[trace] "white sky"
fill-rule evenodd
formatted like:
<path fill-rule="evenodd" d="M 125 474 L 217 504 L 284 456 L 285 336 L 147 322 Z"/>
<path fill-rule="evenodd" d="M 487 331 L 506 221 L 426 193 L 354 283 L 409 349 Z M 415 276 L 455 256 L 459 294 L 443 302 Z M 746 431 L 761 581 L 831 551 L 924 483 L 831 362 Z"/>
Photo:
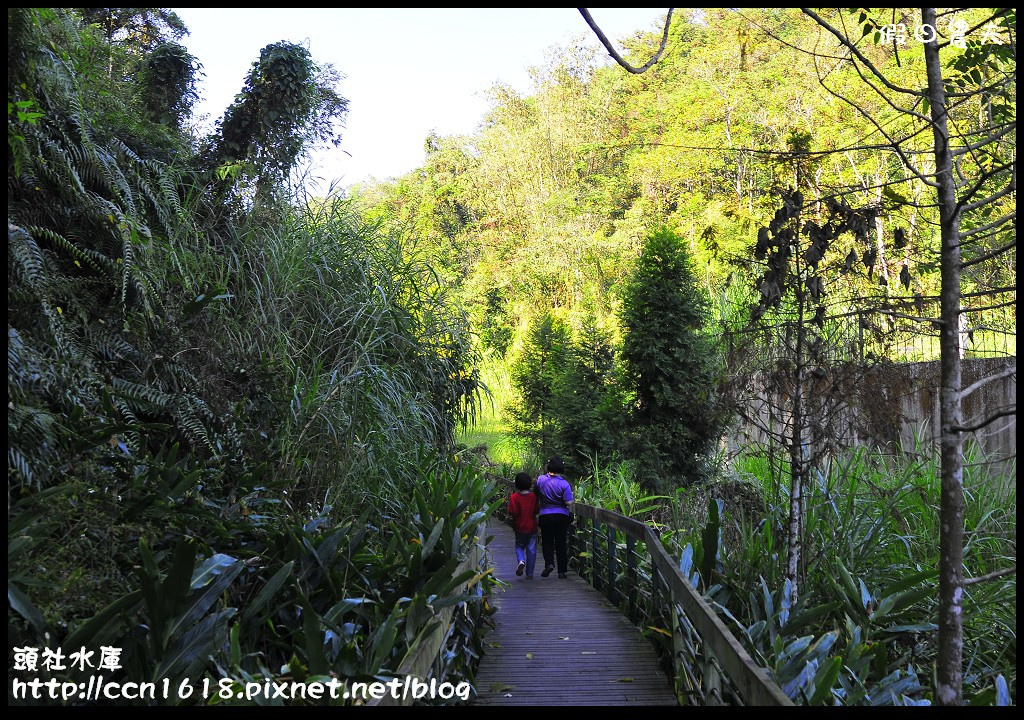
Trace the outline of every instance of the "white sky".
<path fill-rule="evenodd" d="M 264 46 L 282 40 L 306 44 L 317 63 L 330 63 L 345 76 L 337 89 L 350 103 L 341 148 L 323 151 L 314 156 L 314 175 L 322 179 L 321 189 L 336 178 L 344 187 L 374 177 L 381 179 L 399 176 L 422 165 L 424 140 L 432 130 L 443 136 L 473 132 L 488 108 L 482 92 L 499 80 L 524 93 L 532 91 L 527 67 L 544 65 L 545 51 L 579 38 L 595 46 L 599 45 L 576 8 L 461 9 L 404 8 L 392 9 L 275 9 L 173 8 L 191 32 L 182 41 L 204 67 L 197 114 L 207 114 L 211 127 L 241 89 L 249 67 Z M 666 8 L 592 8 L 591 13 L 606 35 L 615 42 L 640 30 L 661 30 Z"/>

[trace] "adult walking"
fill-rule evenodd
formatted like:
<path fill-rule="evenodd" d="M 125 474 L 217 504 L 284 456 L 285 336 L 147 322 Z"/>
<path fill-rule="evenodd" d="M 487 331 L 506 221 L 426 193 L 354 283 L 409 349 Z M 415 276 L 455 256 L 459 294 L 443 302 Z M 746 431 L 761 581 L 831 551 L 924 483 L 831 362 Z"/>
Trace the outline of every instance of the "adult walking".
<path fill-rule="evenodd" d="M 546 566 L 540 575 L 547 578 L 555 568 L 555 560 L 557 556 L 558 579 L 567 579 L 568 559 L 567 542 L 572 510 L 573 496 L 570 485 L 561 475 L 564 470 L 564 463 L 560 457 L 554 455 L 546 465 L 547 472 L 537 478 L 536 491 L 539 502 L 539 525 L 542 537 L 542 550 Z"/>

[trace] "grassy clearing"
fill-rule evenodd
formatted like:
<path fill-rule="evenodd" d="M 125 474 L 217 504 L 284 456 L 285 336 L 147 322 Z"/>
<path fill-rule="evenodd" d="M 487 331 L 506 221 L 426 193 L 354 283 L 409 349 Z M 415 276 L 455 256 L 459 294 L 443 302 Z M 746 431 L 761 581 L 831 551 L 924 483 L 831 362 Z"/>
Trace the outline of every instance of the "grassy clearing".
<path fill-rule="evenodd" d="M 539 472 L 542 462 L 523 440 L 513 436 L 505 411 L 514 401 L 509 372 L 501 358 L 489 353 L 484 356 L 480 366 L 481 379 L 488 390 L 473 422 L 458 437 L 458 442 L 472 450 L 485 451 L 487 458 L 494 466 L 493 471 L 503 475 L 513 475 L 521 469 L 531 473 Z"/>

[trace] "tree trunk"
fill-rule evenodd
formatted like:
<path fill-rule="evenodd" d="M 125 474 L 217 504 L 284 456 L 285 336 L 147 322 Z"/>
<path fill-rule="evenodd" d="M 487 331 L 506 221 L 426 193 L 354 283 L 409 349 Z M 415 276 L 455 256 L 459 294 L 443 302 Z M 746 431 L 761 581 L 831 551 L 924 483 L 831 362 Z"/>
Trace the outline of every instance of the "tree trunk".
<path fill-rule="evenodd" d="M 803 421 L 802 412 L 803 373 L 802 363 L 798 350 L 792 417 L 793 428 L 790 449 L 791 488 L 790 497 L 788 539 L 786 576 L 791 582 L 791 602 L 795 604 L 798 600 L 800 580 L 799 572 L 801 556 L 802 522 L 803 459 L 802 454 L 803 441 L 801 425 Z M 798 338 L 797 343 L 799 348 L 802 341 Z"/>
<path fill-rule="evenodd" d="M 801 562 L 803 531 L 802 500 L 806 464 L 803 449 L 805 440 L 803 432 L 804 415 L 805 343 L 806 330 L 804 297 L 805 277 L 801 265 L 801 212 L 792 223 L 796 234 L 793 253 L 795 268 L 796 282 L 800 290 L 797 294 L 796 340 L 795 351 L 795 371 L 792 414 L 792 437 L 790 447 L 791 484 L 789 518 L 786 577 L 791 581 L 791 602 L 795 605 L 798 599 L 801 580 Z M 799 186 L 800 174 L 799 167 L 796 171 L 796 190 Z"/>
<path fill-rule="evenodd" d="M 962 419 L 961 396 L 961 363 L 959 326 L 961 290 L 961 258 L 958 209 L 947 125 L 947 109 L 938 47 L 934 41 L 924 45 L 928 85 L 928 97 L 933 128 L 941 238 L 941 311 L 940 365 L 941 369 L 940 418 L 941 474 L 939 614 L 936 701 L 943 705 L 962 705 L 962 678 L 963 625 L 962 616 L 963 572 L 963 437 L 959 429 Z M 935 8 L 923 8 L 922 23 L 936 28 Z"/>

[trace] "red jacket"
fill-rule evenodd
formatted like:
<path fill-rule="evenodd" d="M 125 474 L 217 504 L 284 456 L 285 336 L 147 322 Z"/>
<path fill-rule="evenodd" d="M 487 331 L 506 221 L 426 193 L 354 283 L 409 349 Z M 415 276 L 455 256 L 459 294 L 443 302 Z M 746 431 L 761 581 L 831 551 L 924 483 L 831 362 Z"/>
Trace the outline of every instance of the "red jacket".
<path fill-rule="evenodd" d="M 533 491 L 524 494 L 517 491 L 511 495 L 508 509 L 513 521 L 513 529 L 517 532 L 527 534 L 537 532 L 538 526 L 536 515 L 539 509 L 537 497 Z"/>

